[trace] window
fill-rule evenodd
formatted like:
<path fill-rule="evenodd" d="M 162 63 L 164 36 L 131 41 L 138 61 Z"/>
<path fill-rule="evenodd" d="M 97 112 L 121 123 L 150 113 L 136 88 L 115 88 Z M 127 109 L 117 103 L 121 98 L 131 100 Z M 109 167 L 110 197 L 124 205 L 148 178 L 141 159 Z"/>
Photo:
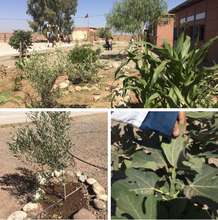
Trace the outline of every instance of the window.
<path fill-rule="evenodd" d="M 199 20 L 207 18 L 206 17 L 206 12 L 204 12 L 196 14 L 196 20 Z"/>
<path fill-rule="evenodd" d="M 194 20 L 194 15 L 187 17 L 187 22 L 195 21 Z"/>
<path fill-rule="evenodd" d="M 204 25 L 200 24 L 202 25 L 198 25 L 195 27 L 195 31 L 194 36 L 196 40 L 203 41 L 205 40 L 205 25 Z"/>
<path fill-rule="evenodd" d="M 199 28 L 199 41 L 204 41 L 205 39 L 205 25 L 200 25 Z"/>
<path fill-rule="evenodd" d="M 178 38 L 178 30 L 175 26 L 174 30 L 173 34 L 174 32 L 174 40 L 175 42 Z"/>
<path fill-rule="evenodd" d="M 188 26 L 185 31 L 185 32 L 189 37 L 190 35 L 190 37 L 193 41 L 194 37 L 194 26 Z"/>

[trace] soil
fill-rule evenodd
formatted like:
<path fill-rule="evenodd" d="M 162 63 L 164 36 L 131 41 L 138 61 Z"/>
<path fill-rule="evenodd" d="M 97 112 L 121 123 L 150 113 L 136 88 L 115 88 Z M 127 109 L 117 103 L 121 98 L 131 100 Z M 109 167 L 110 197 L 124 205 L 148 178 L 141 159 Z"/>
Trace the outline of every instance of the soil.
<path fill-rule="evenodd" d="M 20 160 L 12 155 L 9 149 L 8 142 L 10 142 L 12 135 L 14 135 L 18 127 L 23 125 L 8 125 L 6 126 L 0 126 L 0 199 L 1 197 L 0 206 L 0 218 L 5 219 L 13 212 L 20 210 L 26 203 L 31 201 L 32 196 L 35 192 L 34 184 L 35 180 L 35 174 L 38 168 L 29 162 Z M 90 163 L 107 168 L 107 160 L 108 156 L 107 149 L 107 113 L 95 113 L 97 114 L 80 116 L 72 118 L 70 133 L 73 145 L 72 149 L 72 153 L 78 157 Z M 107 171 L 90 166 L 78 160 L 75 160 L 75 167 L 69 166 L 66 171 L 77 172 L 79 171 L 84 173 L 89 177 L 97 179 L 99 183 L 107 190 Z M 107 218 L 107 211 L 99 212 L 90 205 L 91 201 L 88 197 L 88 204 L 84 205 L 98 218 L 105 219 Z M 73 210 L 80 207 L 86 200 L 85 191 L 83 191 L 84 199 L 81 195 L 81 204 L 77 207 L 66 206 L 66 210 L 63 214 L 68 216 L 68 209 L 72 208 Z M 72 179 L 70 183 L 72 183 L 72 188 L 70 186 L 70 190 L 73 189 L 78 186 L 76 180 L 77 179 Z M 78 198 L 81 193 L 80 190 L 74 200 L 78 203 Z M 68 204 L 74 205 L 74 202 Z"/>
<path fill-rule="evenodd" d="M 116 43 L 113 51 L 104 51 L 101 55 L 101 61 L 106 63 L 107 67 L 105 66 L 99 69 L 97 76 L 98 80 L 97 82 L 92 82 L 85 84 L 72 85 L 73 89 L 79 86 L 83 87 L 84 86 L 91 88 L 93 88 L 89 91 L 84 90 L 72 92 L 67 92 L 63 91 L 62 95 L 57 101 L 59 105 L 55 107 L 87 108 L 111 108 L 111 93 L 113 89 L 117 87 L 117 82 L 114 82 L 114 75 L 117 67 L 112 64 L 117 62 L 121 63 L 121 61 L 126 57 L 119 53 L 128 47 L 128 42 L 124 44 L 122 43 Z M 0 99 L 0 108 L 24 108 L 29 106 L 30 102 L 30 97 L 36 98 L 36 93 L 28 80 L 22 80 L 19 90 L 15 90 L 15 79 L 20 73 L 18 69 L 16 69 L 15 64 L 16 59 L 11 57 L 0 57 L 0 66 L 3 66 L 0 69 L 0 76 L 1 80 L 0 85 L 0 93 L 6 94 L 7 100 L 1 103 Z M 99 99 L 95 99 L 96 95 Z"/>
<path fill-rule="evenodd" d="M 73 214 L 79 211 L 82 207 L 88 208 L 88 198 L 85 196 L 82 184 L 80 183 L 75 183 L 71 182 L 71 183 L 66 184 L 66 194 L 70 196 L 65 199 L 64 198 L 64 190 L 63 185 L 52 185 L 48 187 L 45 189 L 46 195 L 46 199 L 41 203 L 43 207 L 44 212 L 37 216 L 37 218 L 44 219 L 53 219 L 58 218 L 67 219 L 71 218 Z M 69 194 L 73 192 L 75 192 L 71 195 Z"/>

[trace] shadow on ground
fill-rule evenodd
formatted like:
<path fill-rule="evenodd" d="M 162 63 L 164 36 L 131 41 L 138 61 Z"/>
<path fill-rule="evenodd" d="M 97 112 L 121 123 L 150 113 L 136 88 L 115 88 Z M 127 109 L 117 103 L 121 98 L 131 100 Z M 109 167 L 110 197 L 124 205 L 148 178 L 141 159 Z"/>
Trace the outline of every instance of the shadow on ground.
<path fill-rule="evenodd" d="M 31 197 L 37 188 L 37 182 L 36 177 L 33 172 L 25 168 L 20 168 L 21 167 L 17 168 L 17 170 L 19 172 L 12 174 L 6 174 L 0 177 L 0 186 L 1 190 L 5 190 L 10 192 L 12 194 L 11 195 L 15 196 L 19 199 L 24 200 L 30 200 Z"/>

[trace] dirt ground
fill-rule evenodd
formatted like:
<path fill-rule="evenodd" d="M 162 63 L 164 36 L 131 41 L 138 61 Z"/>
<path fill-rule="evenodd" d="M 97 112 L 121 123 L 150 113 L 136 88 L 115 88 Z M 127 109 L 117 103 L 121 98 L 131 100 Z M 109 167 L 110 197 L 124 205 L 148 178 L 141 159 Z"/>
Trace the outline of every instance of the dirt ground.
<path fill-rule="evenodd" d="M 97 75 L 98 81 L 97 83 L 92 82 L 85 84 L 72 85 L 73 92 L 66 91 L 62 91 L 61 97 L 58 100 L 58 104 L 62 107 L 69 107 L 76 108 L 74 107 L 91 108 L 111 108 L 111 91 L 117 87 L 118 83 L 114 81 L 114 75 L 116 70 L 122 62 L 123 58 L 122 53 L 128 46 L 128 42 L 115 43 L 113 51 L 104 51 L 101 55 L 100 61 L 103 65 L 99 70 Z M 23 108 L 27 106 L 28 95 L 33 96 L 35 93 L 28 81 L 24 80 L 21 83 L 21 87 L 18 92 L 14 90 L 15 86 L 15 79 L 19 72 L 15 67 L 15 58 L 4 56 L 6 57 L 0 57 L 0 96 L 2 94 L 7 97 L 6 101 L 0 99 L 0 108 Z M 79 91 L 75 88 L 80 87 Z"/>
<path fill-rule="evenodd" d="M 21 209 L 22 207 L 27 201 L 25 200 L 29 192 L 31 195 L 31 181 L 30 177 L 35 169 L 33 164 L 21 161 L 14 157 L 9 150 L 8 143 L 12 135 L 20 125 L 7 125 L 5 126 L 0 126 L 0 199 L 1 197 L 0 206 L 0 218 L 6 218 L 13 212 Z M 107 168 L 107 114 L 105 113 L 97 113 L 92 115 L 85 115 L 81 117 L 76 117 L 72 118 L 72 124 L 70 132 L 74 145 L 72 148 L 72 152 L 78 157 L 90 163 L 92 163 L 102 167 Z M 72 167 L 66 168 L 71 171 L 80 171 L 91 177 L 96 178 L 107 190 L 107 172 L 88 165 L 77 160 L 75 160 L 76 164 L 74 170 Z"/>

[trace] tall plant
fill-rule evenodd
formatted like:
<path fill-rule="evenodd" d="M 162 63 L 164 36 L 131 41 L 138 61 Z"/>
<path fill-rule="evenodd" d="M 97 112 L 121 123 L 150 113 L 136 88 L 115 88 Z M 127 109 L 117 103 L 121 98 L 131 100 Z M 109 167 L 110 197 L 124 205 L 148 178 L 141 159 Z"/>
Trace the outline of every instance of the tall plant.
<path fill-rule="evenodd" d="M 185 107 L 212 107 L 213 103 L 212 102 L 213 97 L 217 92 L 217 85 L 214 85 L 214 82 L 217 78 L 218 74 L 218 65 L 210 67 L 203 66 L 209 48 L 218 38 L 218 37 L 211 39 L 200 48 L 192 46 L 190 37 L 186 36 L 182 34 L 173 48 L 169 43 L 165 42 L 162 48 L 158 48 L 150 43 L 144 42 L 137 43 L 128 50 L 128 60 L 121 65 L 116 72 L 115 78 L 124 80 L 122 89 L 125 95 L 130 91 L 136 95 L 139 105 L 146 108 L 149 107 L 166 107 L 170 108 Z M 130 76 L 124 73 L 123 69 L 130 61 L 134 62 L 137 74 Z"/>
<path fill-rule="evenodd" d="M 16 135 L 13 136 L 9 144 L 10 149 L 13 153 L 19 157 L 24 157 L 29 161 L 38 164 L 42 172 L 47 172 L 51 173 L 57 170 L 61 170 L 67 167 L 70 163 L 72 159 L 69 152 L 72 147 L 72 143 L 69 135 L 70 123 L 69 113 L 63 112 L 33 112 L 28 114 L 31 124 L 17 130 Z"/>
<path fill-rule="evenodd" d="M 20 57 L 23 57 L 27 52 L 30 47 L 31 49 L 32 43 L 32 35 L 30 31 L 16 30 L 13 34 L 9 41 L 9 45 L 13 48 L 19 51 L 20 53 Z"/>
<path fill-rule="evenodd" d="M 189 121 L 188 136 L 184 132 L 184 128 L 180 127 L 181 133 L 179 137 L 167 143 L 162 137 L 154 135 L 148 136 L 145 145 L 139 147 L 126 145 L 121 140 L 121 145 L 119 151 L 114 148 L 112 161 L 115 166 L 113 171 L 114 177 L 112 188 L 112 197 L 115 210 L 114 215 L 116 219 L 185 219 L 213 219 L 217 217 L 218 199 L 218 168 L 209 162 L 208 158 L 213 158 L 218 156 L 217 144 L 218 126 L 218 117 L 217 113 L 199 113 L 195 112 L 189 114 Z"/>

